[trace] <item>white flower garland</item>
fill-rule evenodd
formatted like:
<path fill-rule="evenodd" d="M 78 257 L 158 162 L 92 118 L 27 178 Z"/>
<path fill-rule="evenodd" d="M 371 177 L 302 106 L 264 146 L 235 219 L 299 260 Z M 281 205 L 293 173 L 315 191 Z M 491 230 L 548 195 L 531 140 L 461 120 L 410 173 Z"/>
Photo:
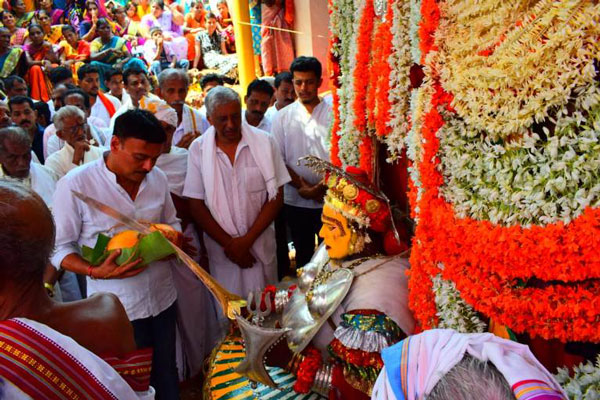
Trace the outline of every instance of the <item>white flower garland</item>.
<path fill-rule="evenodd" d="M 421 19 L 421 0 L 410 0 L 410 11 L 409 34 L 411 46 L 411 54 L 413 63 L 420 64 L 421 60 L 421 55 L 420 42 L 419 31 Z"/>
<path fill-rule="evenodd" d="M 392 43 L 392 52 L 389 57 L 388 62 L 391 68 L 390 77 L 390 88 L 388 96 L 390 104 L 390 119 L 387 124 L 391 129 L 390 133 L 383 138 L 391 155 L 388 161 L 392 161 L 400 155 L 405 145 L 405 139 L 410 127 L 409 120 L 410 98 L 410 69 L 412 65 L 411 47 L 409 34 L 411 7 L 412 0 L 396 0 L 392 2 L 393 16 L 392 32 L 393 36 Z"/>
<path fill-rule="evenodd" d="M 573 400 L 596 400 L 600 399 L 600 355 L 594 364 L 590 362 L 577 366 L 573 368 L 573 376 L 571 377 L 567 368 L 559 368 L 558 372 L 555 376 L 557 381 L 565 391 L 568 397 Z"/>
<path fill-rule="evenodd" d="M 542 225 L 560 221 L 568 222 L 582 213 L 586 207 L 600 205 L 600 115 L 600 85 L 594 85 L 576 94 L 575 110 L 570 116 L 566 106 L 557 112 L 555 133 L 551 134 L 546 130 L 547 140 L 543 141 L 535 134 L 523 131 L 522 138 L 505 143 L 491 140 L 487 132 L 476 131 L 457 118 L 450 119 L 438 133 L 440 140 L 440 158 L 445 181 L 440 193 L 452 204 L 456 213 L 460 218 L 469 217 L 510 226 L 517 224 L 527 226 L 531 224 Z"/>
<path fill-rule="evenodd" d="M 348 45 L 344 54 L 347 54 L 347 63 L 343 62 L 348 67 L 341 70 L 341 87 L 339 91 L 340 101 L 340 127 L 341 129 L 339 143 L 339 156 L 344 166 L 350 165 L 355 166 L 359 166 L 359 156 L 360 132 L 357 132 L 354 126 L 354 82 L 353 73 L 356 67 L 357 57 L 357 36 L 359 31 L 361 18 L 365 7 L 366 2 L 363 0 L 358 4 L 350 8 L 354 11 L 352 19 L 346 17 L 346 23 L 345 27 L 348 31 L 346 38 Z"/>
<path fill-rule="evenodd" d="M 462 299 L 453 282 L 442 279 L 440 274 L 432 278 L 433 285 L 433 289 L 439 322 L 436 328 L 445 329 L 452 329 L 461 333 L 481 333 L 487 331 L 487 326 L 479 317 L 475 310 Z"/>

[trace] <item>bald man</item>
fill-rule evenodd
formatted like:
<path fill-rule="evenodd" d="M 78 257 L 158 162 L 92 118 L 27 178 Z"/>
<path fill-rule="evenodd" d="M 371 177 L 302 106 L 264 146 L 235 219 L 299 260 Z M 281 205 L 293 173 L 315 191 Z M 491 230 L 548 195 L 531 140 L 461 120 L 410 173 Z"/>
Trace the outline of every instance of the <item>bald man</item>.
<path fill-rule="evenodd" d="M 68 390 L 80 391 L 82 398 L 105 398 L 136 399 L 137 395 L 109 364 L 102 360 L 98 355 L 111 354 L 122 358 L 136 349 L 132 327 L 122 306 L 116 296 L 104 293 L 93 295 L 89 299 L 68 303 L 56 303 L 49 298 L 43 284 L 43 272 L 54 246 L 55 227 L 50 211 L 41 198 L 29 188 L 16 182 L 0 180 L 0 218 L 4 221 L 0 236 L 0 328 L 0 384 L 7 398 L 24 398 L 23 392 L 33 398 L 48 398 L 48 390 L 64 394 Z M 51 371 L 59 380 L 52 380 L 44 371 Z M 62 371 L 68 371 L 68 377 L 62 377 Z"/>

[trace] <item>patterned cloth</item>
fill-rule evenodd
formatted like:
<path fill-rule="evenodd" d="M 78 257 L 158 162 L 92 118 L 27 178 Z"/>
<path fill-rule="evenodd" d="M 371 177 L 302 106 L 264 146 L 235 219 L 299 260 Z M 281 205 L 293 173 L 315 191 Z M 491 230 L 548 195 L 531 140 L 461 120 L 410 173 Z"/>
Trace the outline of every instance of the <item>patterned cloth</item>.
<path fill-rule="evenodd" d="M 261 26 L 262 21 L 260 1 L 256 0 L 251 0 L 249 4 L 250 14 L 250 23 L 252 24 L 251 29 L 252 35 L 253 51 L 255 55 L 261 55 L 261 42 L 262 38 L 261 31 Z"/>
<path fill-rule="evenodd" d="M 382 354 L 385 366 L 377 381 L 373 391 L 373 400 L 420 400 L 426 398 L 443 376 L 462 360 L 467 353 L 478 360 L 491 362 L 504 377 L 510 386 L 517 400 L 566 400 L 567 396 L 553 377 L 535 358 L 527 346 L 500 338 L 490 333 L 474 334 L 461 334 L 449 329 L 434 329 L 410 337 L 395 345 L 384 350 Z"/>

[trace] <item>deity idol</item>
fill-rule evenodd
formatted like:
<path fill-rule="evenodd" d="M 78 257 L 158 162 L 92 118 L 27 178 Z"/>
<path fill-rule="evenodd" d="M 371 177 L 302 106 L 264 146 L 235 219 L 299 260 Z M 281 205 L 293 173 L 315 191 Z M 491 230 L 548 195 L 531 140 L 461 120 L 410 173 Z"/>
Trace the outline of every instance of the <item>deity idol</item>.
<path fill-rule="evenodd" d="M 322 217 L 323 225 L 319 235 L 324 241 L 308 264 L 298 270 L 298 281 L 265 288 L 262 292 L 249 295 L 247 309 L 253 317 L 249 320 L 237 315 L 237 325 L 214 351 L 205 384 L 206 399 L 247 399 L 283 396 L 287 399 L 316 399 L 320 398 L 357 399 L 370 398 L 371 391 L 382 365 L 380 351 L 414 332 L 414 320 L 408 308 L 407 275 L 408 262 L 401 252 L 407 248 L 398 239 L 388 201 L 384 194 L 372 186 L 362 171 L 351 167 L 344 171 L 315 157 L 307 157 L 304 162 L 323 175 L 328 187 Z"/>

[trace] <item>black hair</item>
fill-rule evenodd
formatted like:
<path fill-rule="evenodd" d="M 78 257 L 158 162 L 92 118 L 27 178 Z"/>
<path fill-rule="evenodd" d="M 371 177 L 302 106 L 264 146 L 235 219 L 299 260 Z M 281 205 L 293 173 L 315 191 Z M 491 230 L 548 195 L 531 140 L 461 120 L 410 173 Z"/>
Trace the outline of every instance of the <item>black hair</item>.
<path fill-rule="evenodd" d="M 67 67 L 59 66 L 50 71 L 49 76 L 49 78 L 53 86 L 55 86 L 61 82 L 67 80 L 71 78 L 72 80 L 72 74 L 71 70 L 66 68 Z"/>
<path fill-rule="evenodd" d="M 320 79 L 322 75 L 322 67 L 320 63 L 317 58 L 313 57 L 300 56 L 294 59 L 290 67 L 290 71 L 292 74 L 297 71 L 300 72 L 314 72 L 317 79 Z"/>
<path fill-rule="evenodd" d="M 207 85 L 208 83 L 213 82 L 217 82 L 217 84 L 221 86 L 224 85 L 224 81 L 222 76 L 218 74 L 214 73 L 210 73 L 205 75 L 200 79 L 200 83 L 201 89 L 204 89 Z"/>
<path fill-rule="evenodd" d="M 33 28 L 37 28 L 41 31 L 44 32 L 42 27 L 38 24 L 34 23 L 31 23 L 27 28 L 29 33 L 31 33 L 31 31 Z"/>
<path fill-rule="evenodd" d="M 105 18 L 98 18 L 96 25 L 97 29 L 98 27 L 99 29 L 100 25 L 105 25 L 111 28 L 111 32 L 112 32 L 112 28 L 109 23 L 107 19 Z"/>
<path fill-rule="evenodd" d="M 66 98 L 72 95 L 78 95 L 82 97 L 84 101 L 84 105 L 86 109 L 90 109 L 91 105 L 90 104 L 90 99 L 88 94 L 80 88 L 78 87 L 74 87 L 76 88 L 70 88 L 62 95 L 61 99 L 63 104 L 67 103 L 65 102 Z"/>
<path fill-rule="evenodd" d="M 166 134 L 161 124 L 155 116 L 150 111 L 139 109 L 133 109 L 127 111 L 116 118 L 114 128 L 113 135 L 122 140 L 133 138 L 143 140 L 147 142 L 157 144 L 164 143 L 167 139 Z"/>
<path fill-rule="evenodd" d="M 66 31 L 67 32 L 70 31 L 76 34 L 78 34 L 78 33 L 74 27 L 70 25 L 63 25 L 61 29 L 62 34 L 64 35 Z"/>
<path fill-rule="evenodd" d="M 249 97 L 251 96 L 252 92 L 259 92 L 264 93 L 269 95 L 269 97 L 272 97 L 274 93 L 274 89 L 273 88 L 267 81 L 260 79 L 254 79 L 248 86 L 246 96 Z"/>
<path fill-rule="evenodd" d="M 12 14 L 15 18 L 16 20 L 16 17 L 13 11 L 9 10 L 4 10 L 0 12 L 0 22 L 3 19 L 6 14 Z"/>
<path fill-rule="evenodd" d="M 164 1 L 162 0 L 151 0 L 150 4 L 155 4 L 159 6 L 160 8 L 164 10 Z"/>
<path fill-rule="evenodd" d="M 26 81 L 21 77 L 17 75 L 10 75 L 3 80 L 5 90 L 8 91 L 12 90 L 12 89 L 15 85 L 15 83 L 19 83 L 26 84 Z"/>
<path fill-rule="evenodd" d="M 275 78 L 274 85 L 277 90 L 280 87 L 282 82 L 286 82 L 292 84 L 293 82 L 293 77 L 292 73 L 288 72 L 287 70 L 276 75 Z"/>
<path fill-rule="evenodd" d="M 10 98 L 8 102 L 9 108 L 12 113 L 12 109 L 13 105 L 16 105 L 28 103 L 30 105 L 31 109 L 34 109 L 34 103 L 32 99 L 30 97 L 26 96 L 17 96 Z"/>
<path fill-rule="evenodd" d="M 208 12 L 205 16 L 205 20 L 207 21 L 209 19 L 217 19 L 216 15 L 212 12 Z"/>
<path fill-rule="evenodd" d="M 134 67 L 130 67 L 125 69 L 123 73 L 123 80 L 126 85 L 128 82 L 128 78 L 133 75 L 138 75 L 143 74 L 147 79 L 147 73 L 142 68 L 135 66 Z"/>
<path fill-rule="evenodd" d="M 44 117 L 47 124 L 51 123 L 51 116 L 50 109 L 47 103 L 42 101 L 40 101 L 34 103 L 33 109 L 37 111 L 38 113 L 38 119 L 40 116 Z"/>
<path fill-rule="evenodd" d="M 90 65 L 91 64 L 84 64 L 77 70 L 77 74 L 78 78 L 80 81 L 84 79 L 87 74 L 95 73 L 99 74 L 100 72 L 98 68 L 98 67 Z"/>
<path fill-rule="evenodd" d="M 110 79 L 114 76 L 119 75 L 123 75 L 123 71 L 120 69 L 115 68 L 111 68 L 104 74 L 104 78 L 106 82 L 110 81 Z"/>

